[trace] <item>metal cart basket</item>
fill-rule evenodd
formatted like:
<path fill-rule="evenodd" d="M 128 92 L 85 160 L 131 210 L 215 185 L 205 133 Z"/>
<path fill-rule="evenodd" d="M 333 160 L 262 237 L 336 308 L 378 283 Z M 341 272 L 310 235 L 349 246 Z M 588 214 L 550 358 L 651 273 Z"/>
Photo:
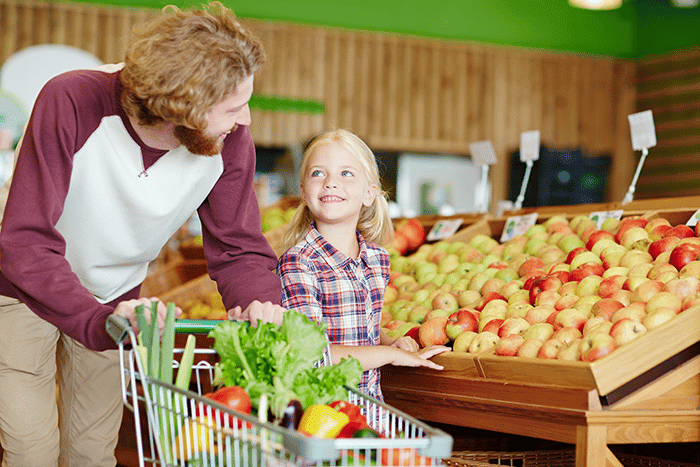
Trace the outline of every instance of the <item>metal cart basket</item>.
<path fill-rule="evenodd" d="M 110 316 L 106 329 L 119 345 L 123 402 L 134 414 L 139 465 L 207 467 L 211 466 L 242 467 L 289 466 L 405 466 L 442 465 L 442 459 L 450 457 L 453 441 L 451 436 L 354 389 L 347 387 L 349 401 L 360 406 L 371 427 L 385 437 L 378 438 L 349 438 L 325 439 L 309 436 L 248 415 L 233 411 L 211 399 L 202 397 L 202 391 L 210 387 L 214 374 L 213 360 L 216 355 L 212 349 L 198 349 L 194 352 L 202 358 L 193 367 L 191 390 L 182 390 L 172 385 L 147 377 L 136 349 L 126 349 L 124 342 L 128 336 L 131 342 L 136 342 L 136 338 L 126 319 Z M 141 418 L 147 422 L 147 430 L 141 430 Z M 176 369 L 179 365 L 177 360 L 172 363 Z"/>

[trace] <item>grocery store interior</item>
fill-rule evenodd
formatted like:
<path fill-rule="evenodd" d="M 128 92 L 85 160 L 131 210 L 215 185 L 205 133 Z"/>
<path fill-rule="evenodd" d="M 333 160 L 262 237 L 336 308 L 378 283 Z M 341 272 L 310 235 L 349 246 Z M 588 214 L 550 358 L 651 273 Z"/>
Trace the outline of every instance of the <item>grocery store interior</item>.
<path fill-rule="evenodd" d="M 299 169 L 304 148 L 313 136 L 327 129 L 344 128 L 360 136 L 374 151 L 395 223 L 418 218 L 427 233 L 442 220 L 460 220 L 451 233 L 476 226 L 498 240 L 507 217 L 538 212 L 541 220 L 560 214 L 570 218 L 595 211 L 649 213 L 683 224 L 700 208 L 700 10 L 697 0 L 587 0 L 532 0 L 261 0 L 223 1 L 264 43 L 268 61 L 255 77 L 250 128 L 257 150 L 256 191 L 261 209 L 262 230 L 279 256 L 277 237 L 299 202 Z M 605 465 L 700 466 L 700 366 L 697 331 L 687 332 L 690 347 L 680 347 L 646 369 L 598 393 L 610 378 L 602 361 L 575 372 L 593 380 L 583 388 L 512 380 L 512 400 L 491 401 L 488 395 L 497 385 L 457 388 L 460 373 L 468 379 L 488 367 L 476 360 L 462 368 L 457 362 L 437 385 L 448 388 L 431 394 L 430 372 L 386 371 L 387 402 L 454 437 L 454 453 L 493 453 L 490 462 L 521 466 L 582 465 L 596 441 L 609 445 Z M 45 81 L 66 70 L 120 62 L 132 26 L 157 15 L 162 7 L 172 3 L 184 9 L 203 2 L 155 0 L 66 1 L 0 0 L 0 182 L 4 183 L 12 174 L 14 153 L 36 95 Z M 153 263 L 144 287 L 150 292 L 192 301 L 183 287 L 206 276 L 206 263 L 195 240 L 202 230 L 195 217 L 182 227 Z M 132 416 L 127 410 L 118 448 L 120 467 L 135 465 Z M 663 417 L 642 403 L 644 392 L 669 400 L 660 405 Z M 595 418 L 622 399 L 620 420 Z M 520 432 L 518 413 L 536 420 Z M 642 414 L 632 424 L 621 420 L 636 409 Z M 466 458 L 448 465 L 466 467 L 479 464 Z M 568 417 L 582 417 L 560 431 L 557 427 Z M 402 380 L 414 378 L 416 386 L 402 392 Z M 545 373 L 560 374 L 560 368 L 549 366 Z M 641 147 L 648 138 L 651 127 L 654 143 Z M 531 408 L 549 405 L 550 411 Z M 452 415 L 435 415 L 454 409 Z"/>

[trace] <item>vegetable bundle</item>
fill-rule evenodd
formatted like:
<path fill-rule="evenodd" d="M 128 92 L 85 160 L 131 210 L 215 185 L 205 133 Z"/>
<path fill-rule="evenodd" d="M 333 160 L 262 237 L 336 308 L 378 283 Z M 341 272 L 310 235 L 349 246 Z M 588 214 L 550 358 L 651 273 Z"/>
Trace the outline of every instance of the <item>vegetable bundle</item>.
<path fill-rule="evenodd" d="M 314 404 L 327 404 L 335 400 L 348 398 L 345 386 L 357 386 L 363 370 L 358 360 L 353 358 L 343 359 L 338 365 L 316 366 L 328 344 L 324 324 L 314 322 L 301 313 L 291 311 L 286 313 L 281 326 L 270 323 L 260 324 L 254 328 L 247 322 L 226 321 L 218 324 L 208 335 L 215 339 L 214 348 L 221 358 L 218 367 L 220 374 L 220 384 L 243 387 L 250 396 L 254 406 L 263 394 L 267 395 L 275 419 L 281 419 L 288 404 L 293 400 L 298 400 L 305 409 Z"/>

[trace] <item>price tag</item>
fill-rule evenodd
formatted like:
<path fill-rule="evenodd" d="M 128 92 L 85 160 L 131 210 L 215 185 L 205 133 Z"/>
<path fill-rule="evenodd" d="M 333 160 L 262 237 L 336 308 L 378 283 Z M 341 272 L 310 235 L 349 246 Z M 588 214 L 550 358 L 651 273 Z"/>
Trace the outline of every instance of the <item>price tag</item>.
<path fill-rule="evenodd" d="M 594 221 L 599 229 L 600 229 L 604 221 L 609 218 L 614 218 L 620 220 L 623 214 L 623 210 L 616 210 L 612 211 L 602 211 L 594 212 L 590 213 L 589 218 Z"/>
<path fill-rule="evenodd" d="M 629 115 L 628 118 L 630 125 L 632 144 L 634 150 L 641 150 L 656 146 L 657 142 L 653 117 L 651 110 L 645 111 Z"/>
<path fill-rule="evenodd" d="M 425 239 L 428 241 L 442 240 L 450 237 L 455 234 L 463 222 L 463 219 L 445 219 L 437 222 L 432 228 Z"/>
<path fill-rule="evenodd" d="M 520 144 L 520 158 L 521 162 L 538 160 L 540 148 L 540 132 L 536 130 L 521 133 Z"/>
<path fill-rule="evenodd" d="M 500 239 L 500 243 L 506 242 L 515 237 L 520 235 L 524 235 L 529 228 L 536 224 L 538 216 L 537 212 L 528 215 L 508 217 Z"/>
<path fill-rule="evenodd" d="M 686 225 L 691 227 L 695 227 L 700 220 L 700 209 L 698 209 L 691 217 L 687 222 Z"/>
<path fill-rule="evenodd" d="M 470 149 L 470 153 L 475 165 L 493 165 L 497 163 L 497 160 L 493 144 L 489 139 L 485 141 L 475 142 L 469 144 Z"/>

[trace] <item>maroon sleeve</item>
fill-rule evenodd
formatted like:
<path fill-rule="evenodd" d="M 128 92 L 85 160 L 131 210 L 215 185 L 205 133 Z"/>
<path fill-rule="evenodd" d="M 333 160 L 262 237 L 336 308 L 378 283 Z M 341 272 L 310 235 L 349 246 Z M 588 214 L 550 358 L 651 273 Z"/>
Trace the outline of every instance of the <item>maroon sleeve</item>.
<path fill-rule="evenodd" d="M 229 309 L 238 305 L 244 308 L 254 300 L 269 301 L 279 305 L 281 301 L 281 285 L 278 276 L 274 273 L 277 263 L 277 257 L 261 232 L 259 207 L 253 187 L 255 172 L 255 149 L 248 127 L 242 126 L 227 136 L 223 153 L 224 172 L 210 194 L 198 211 L 203 226 L 203 243 L 210 276 L 216 281 L 225 305 Z"/>
<path fill-rule="evenodd" d="M 66 86 L 66 80 L 61 77 L 49 83 L 39 95 L 21 145 L 0 232 L 0 269 L 6 281 L 0 281 L 2 291 L 23 301 L 38 315 L 87 347 L 98 351 L 115 346 L 105 331 L 106 318 L 114 310 L 110 306 L 100 304 L 81 284 L 65 258 L 65 241 L 55 227 L 63 209 L 63 205 L 69 186 L 73 156 L 81 136 L 78 129 L 79 104 Z"/>

